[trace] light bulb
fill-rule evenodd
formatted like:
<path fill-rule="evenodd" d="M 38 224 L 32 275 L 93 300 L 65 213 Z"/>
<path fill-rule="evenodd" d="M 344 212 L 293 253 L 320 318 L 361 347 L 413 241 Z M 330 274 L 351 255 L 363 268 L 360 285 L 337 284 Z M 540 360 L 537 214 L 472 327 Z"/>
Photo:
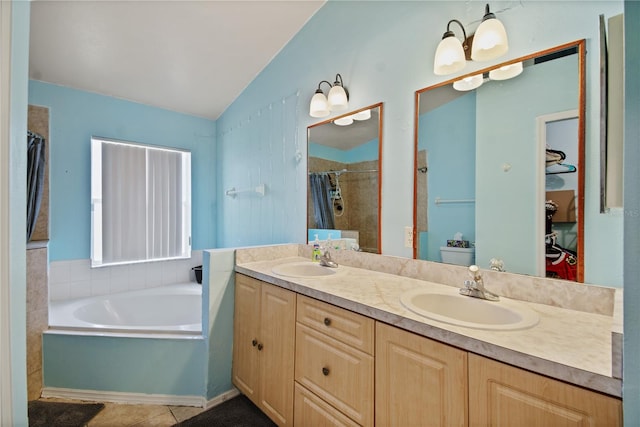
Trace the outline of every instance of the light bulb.
<path fill-rule="evenodd" d="M 437 48 L 434 60 L 434 74 L 439 75 L 445 75 L 454 73 L 464 68 L 466 64 L 464 49 L 460 40 L 453 36 L 449 36 L 442 39 Z"/>
<path fill-rule="evenodd" d="M 453 89 L 460 91 L 469 91 L 475 89 L 479 87 L 483 84 L 483 74 L 478 74 L 472 76 L 466 77 L 453 83 Z"/>
<path fill-rule="evenodd" d="M 334 120 L 334 124 L 341 126 L 344 126 L 351 125 L 353 122 L 354 121 L 352 116 L 348 116 L 344 117 Z"/>
<path fill-rule="evenodd" d="M 503 25 L 490 11 L 487 4 L 486 13 L 481 24 L 476 31 L 473 40 L 471 58 L 475 61 L 488 61 L 499 57 L 508 51 L 508 41 L 506 31 Z"/>
<path fill-rule="evenodd" d="M 329 116 L 330 112 L 327 99 L 321 91 L 317 91 L 312 98 L 310 104 L 310 111 L 309 113 L 311 117 L 324 117 Z"/>
<path fill-rule="evenodd" d="M 489 78 L 493 80 L 506 80 L 517 76 L 523 72 L 523 66 L 522 62 L 512 64 L 508 65 L 489 71 Z"/>
<path fill-rule="evenodd" d="M 334 85 L 330 90 L 327 98 L 328 100 L 329 109 L 332 111 L 345 111 L 348 107 L 348 101 L 346 93 L 343 87 L 339 85 Z"/>

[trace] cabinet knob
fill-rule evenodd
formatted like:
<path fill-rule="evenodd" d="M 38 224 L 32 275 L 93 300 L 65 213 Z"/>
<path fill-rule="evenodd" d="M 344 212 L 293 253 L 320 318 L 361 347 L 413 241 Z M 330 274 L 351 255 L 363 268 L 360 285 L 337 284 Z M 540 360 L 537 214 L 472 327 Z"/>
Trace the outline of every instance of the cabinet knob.
<path fill-rule="evenodd" d="M 253 346 L 255 347 L 258 343 L 257 339 L 253 339 L 252 342 L 252 346 Z"/>
<path fill-rule="evenodd" d="M 324 376 L 328 376 L 330 372 L 329 368 L 327 367 L 323 367 L 322 370 L 322 372 Z"/>
<path fill-rule="evenodd" d="M 324 318 L 324 323 L 326 326 L 330 326 L 331 323 L 331 319 L 327 317 Z"/>
<path fill-rule="evenodd" d="M 263 344 L 261 343 L 257 345 L 258 350 L 261 351 L 263 348 Z"/>

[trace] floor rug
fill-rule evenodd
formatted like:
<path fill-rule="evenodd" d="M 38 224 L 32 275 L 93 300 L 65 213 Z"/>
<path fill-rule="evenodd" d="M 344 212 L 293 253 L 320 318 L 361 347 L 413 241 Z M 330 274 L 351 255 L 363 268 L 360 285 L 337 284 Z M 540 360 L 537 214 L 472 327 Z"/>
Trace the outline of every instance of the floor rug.
<path fill-rule="evenodd" d="M 275 427 L 276 425 L 247 398 L 243 395 L 240 395 L 182 422 L 175 425 L 174 427 L 196 427 L 200 426 L 215 427 Z"/>
<path fill-rule="evenodd" d="M 84 426 L 99 412 L 104 408 L 104 404 L 85 404 L 38 401 L 28 401 L 28 409 L 29 427 L 80 427 Z"/>

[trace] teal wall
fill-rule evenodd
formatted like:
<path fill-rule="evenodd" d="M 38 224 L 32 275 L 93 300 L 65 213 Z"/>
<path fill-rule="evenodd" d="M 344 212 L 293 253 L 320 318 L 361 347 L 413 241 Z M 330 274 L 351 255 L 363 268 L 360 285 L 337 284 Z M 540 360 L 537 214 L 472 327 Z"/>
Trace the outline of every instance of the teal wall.
<path fill-rule="evenodd" d="M 10 165 L 1 165 L 9 168 L 9 207 L 2 207 L 2 215 L 8 215 L 10 256 L 8 257 L 10 282 L 0 285 L 10 287 L 8 294 L 10 306 L 9 318 L 10 324 L 10 339 L 11 347 L 9 351 L 2 349 L 3 365 L 7 363 L 11 364 L 11 386 L 10 395 L 3 396 L 3 404 L 10 400 L 14 426 L 27 426 L 26 335 L 26 204 L 27 148 L 26 150 L 28 69 L 29 23 L 30 2 L 11 2 L 11 42 L 9 130 L 10 140 L 2 142 L 9 144 Z M 9 94 L 3 93 L 3 98 Z"/>
<path fill-rule="evenodd" d="M 624 295 L 624 362 L 623 379 L 624 423 L 626 427 L 634 427 L 640 425 L 640 364 L 638 355 L 640 354 L 640 323 L 640 285 L 637 280 L 640 275 L 640 196 L 640 170 L 637 166 L 640 162 L 640 90 L 640 82 L 638 78 L 640 67 L 640 34 L 637 30 L 637 24 L 640 20 L 640 2 L 627 0 L 625 4 L 625 77 L 624 182 Z"/>
<path fill-rule="evenodd" d="M 119 338 L 115 337 L 71 335 L 43 334 L 43 379 L 45 387 L 56 387 L 80 390 L 90 390 L 185 396 L 203 396 L 205 390 L 207 353 L 204 339 Z"/>
<path fill-rule="evenodd" d="M 242 93 L 217 121 L 217 141 L 218 195 L 230 187 L 247 188 L 263 181 L 269 190 L 265 197 L 219 198 L 216 247 L 287 242 L 304 242 L 306 237 L 306 163 L 296 161 L 296 151 L 306 157 L 307 127 L 320 121 L 308 116 L 308 106 L 319 81 L 333 78 L 340 72 L 349 91 L 351 111 L 383 101 L 381 236 L 382 252 L 388 255 L 412 257 L 412 249 L 404 247 L 404 227 L 413 225 L 413 188 L 414 94 L 416 90 L 430 86 L 454 76 L 440 77 L 433 74 L 433 55 L 449 18 L 456 17 L 473 31 L 483 12 L 483 4 L 458 1 L 386 1 L 375 2 L 328 1 Z M 505 61 L 583 38 L 587 40 L 586 84 L 587 93 L 585 242 L 588 253 L 585 271 L 587 282 L 620 286 L 622 250 L 622 215 L 614 213 L 599 214 L 599 100 L 598 15 L 612 16 L 622 12 L 623 2 L 613 1 L 561 2 L 499 2 L 491 5 L 496 10 L 509 9 L 498 14 L 509 34 L 510 52 L 493 63 Z M 470 73 L 493 64 L 485 62 L 468 64 L 463 73 Z M 284 108 L 290 108 L 275 121 L 263 120 L 265 113 L 272 114 Z M 331 42 L 327 41 L 327 28 L 331 28 Z"/>
<path fill-rule="evenodd" d="M 211 399 L 233 389 L 231 378 L 233 347 L 233 328 L 235 277 L 235 251 L 231 249 L 220 249 L 203 252 L 203 265 L 208 267 L 208 271 L 203 271 L 203 278 L 208 276 L 208 283 L 206 287 L 206 300 L 210 306 L 203 319 L 203 324 L 208 325 L 207 332 L 208 351 L 207 368 L 206 398 Z"/>
<path fill-rule="evenodd" d="M 93 135 L 136 142 L 192 150 L 192 249 L 202 249 L 214 247 L 215 239 L 215 181 L 216 177 L 214 152 L 216 125 L 214 121 L 178 113 L 110 97 L 31 80 L 29 86 L 29 103 L 50 108 L 50 237 L 49 252 L 51 261 L 78 259 L 89 259 L 90 252 L 90 139 Z"/>
<path fill-rule="evenodd" d="M 455 233 L 462 232 L 464 240 L 476 241 L 475 203 L 435 204 L 435 198 L 448 199 L 475 199 L 476 149 L 476 94 L 474 90 L 420 116 L 418 150 L 427 149 L 428 232 L 421 235 L 421 258 L 433 261 L 441 261 L 440 246 L 446 246 L 447 239 L 453 239 Z M 428 91 L 420 96 L 429 96 Z"/>

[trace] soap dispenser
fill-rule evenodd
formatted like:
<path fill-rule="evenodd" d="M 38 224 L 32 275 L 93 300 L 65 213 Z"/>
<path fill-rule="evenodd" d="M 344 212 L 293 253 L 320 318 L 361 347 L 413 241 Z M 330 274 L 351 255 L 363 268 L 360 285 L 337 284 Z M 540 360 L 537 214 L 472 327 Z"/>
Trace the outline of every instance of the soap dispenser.
<path fill-rule="evenodd" d="M 320 248 L 320 244 L 318 236 L 318 234 L 315 234 L 315 240 L 314 240 L 312 253 L 311 260 L 313 262 L 319 262 L 322 255 Z"/>

